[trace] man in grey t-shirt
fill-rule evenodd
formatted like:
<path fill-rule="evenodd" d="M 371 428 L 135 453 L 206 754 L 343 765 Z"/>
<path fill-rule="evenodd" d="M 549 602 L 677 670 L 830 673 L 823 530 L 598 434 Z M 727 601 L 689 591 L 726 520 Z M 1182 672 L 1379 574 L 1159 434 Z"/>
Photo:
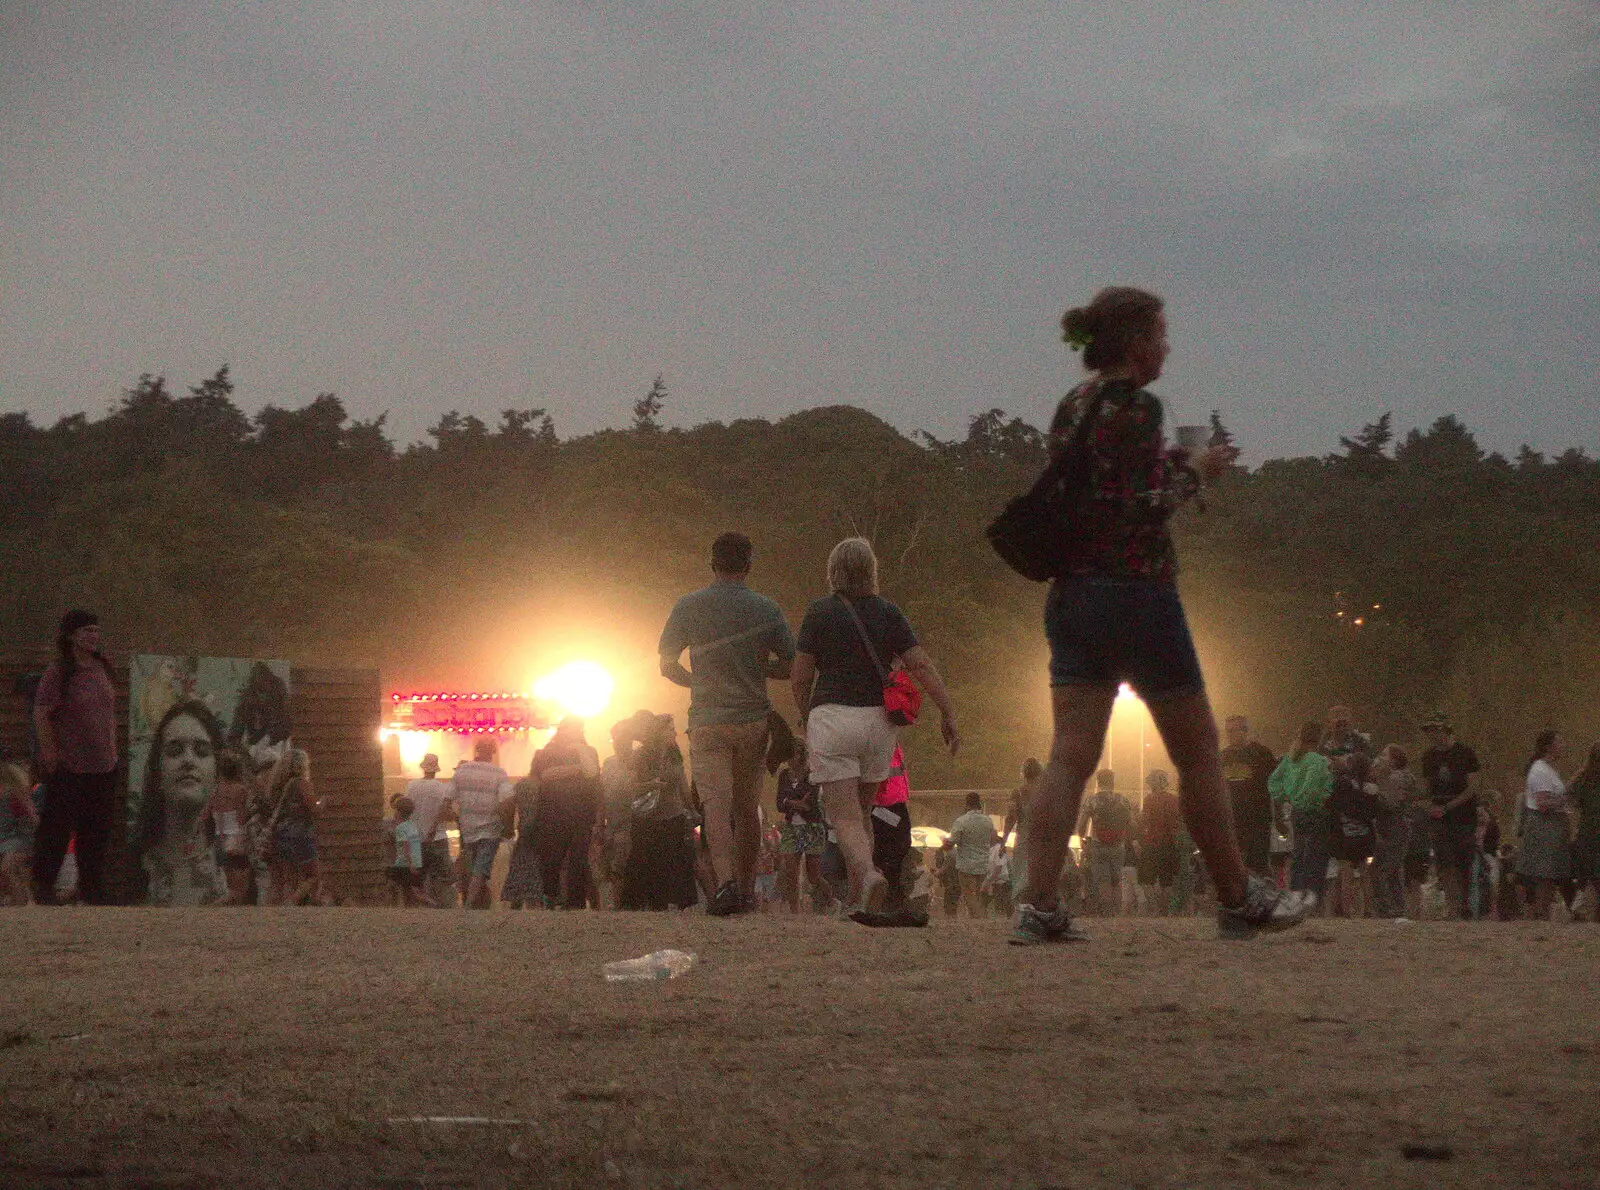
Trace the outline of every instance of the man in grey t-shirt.
<path fill-rule="evenodd" d="M 776 603 L 746 586 L 752 551 L 750 539 L 739 533 L 724 533 L 712 545 L 713 584 L 678 599 L 663 630 L 658 651 L 662 675 L 692 691 L 688 721 L 692 774 L 705 812 L 704 832 L 718 889 L 707 911 L 718 917 L 739 912 L 751 895 L 759 843 L 758 801 L 770 706 L 766 682 L 788 678 L 796 651 L 792 634 Z M 687 670 L 680 661 L 686 648 L 691 661 Z"/>

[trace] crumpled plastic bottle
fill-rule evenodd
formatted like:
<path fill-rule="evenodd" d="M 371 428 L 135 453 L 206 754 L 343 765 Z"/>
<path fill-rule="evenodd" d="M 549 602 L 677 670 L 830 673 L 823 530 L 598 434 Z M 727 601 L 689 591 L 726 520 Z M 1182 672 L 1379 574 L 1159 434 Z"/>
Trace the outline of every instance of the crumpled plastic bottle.
<path fill-rule="evenodd" d="M 684 974 L 693 969 L 698 960 L 695 953 L 665 948 L 637 958 L 606 963 L 603 968 L 605 979 L 609 982 L 640 981 L 658 981 L 671 979 Z"/>

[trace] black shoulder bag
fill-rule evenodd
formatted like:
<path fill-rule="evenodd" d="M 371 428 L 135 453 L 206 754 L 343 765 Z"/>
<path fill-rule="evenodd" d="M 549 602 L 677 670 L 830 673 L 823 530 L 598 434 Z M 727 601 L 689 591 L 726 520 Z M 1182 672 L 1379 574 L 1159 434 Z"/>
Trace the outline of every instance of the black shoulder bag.
<path fill-rule="evenodd" d="M 1072 437 L 1054 456 L 1029 490 L 1011 500 L 986 529 L 986 536 L 998 556 L 1017 573 L 1033 581 L 1045 581 L 1060 576 L 1071 564 L 1081 547 L 1085 509 L 1089 501 L 1094 459 L 1089 439 L 1104 400 L 1104 385 L 1100 386 Z"/>

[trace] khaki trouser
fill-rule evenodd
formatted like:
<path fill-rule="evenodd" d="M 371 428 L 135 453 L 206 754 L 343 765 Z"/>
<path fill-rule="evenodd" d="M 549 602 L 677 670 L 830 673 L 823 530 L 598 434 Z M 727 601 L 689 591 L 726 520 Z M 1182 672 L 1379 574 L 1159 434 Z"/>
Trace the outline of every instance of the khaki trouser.
<path fill-rule="evenodd" d="M 768 725 L 764 718 L 749 723 L 708 725 L 689 730 L 691 753 L 690 768 L 705 814 L 704 835 L 718 886 L 732 879 L 743 894 L 750 894 L 759 847 L 759 825 L 758 808 L 763 764 L 768 735 Z"/>
<path fill-rule="evenodd" d="M 986 916 L 982 898 L 982 888 L 985 877 L 977 874 L 959 873 L 959 879 L 962 903 L 965 907 L 969 917 L 977 918 Z"/>

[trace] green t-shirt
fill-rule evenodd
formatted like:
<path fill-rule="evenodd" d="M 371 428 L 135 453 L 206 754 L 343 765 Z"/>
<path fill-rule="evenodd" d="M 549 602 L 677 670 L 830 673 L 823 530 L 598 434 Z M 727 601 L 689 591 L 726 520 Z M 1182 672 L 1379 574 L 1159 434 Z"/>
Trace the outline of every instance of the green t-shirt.
<path fill-rule="evenodd" d="M 981 810 L 968 810 L 956 819 L 948 835 L 955 841 L 955 865 L 958 872 L 969 875 L 987 875 L 989 852 L 998 838 L 991 818 Z"/>
<path fill-rule="evenodd" d="M 658 651 L 663 658 L 678 659 L 687 648 L 692 679 L 688 727 L 750 723 L 764 718 L 770 709 L 767 687 L 767 668 L 772 659 L 791 663 L 795 654 L 794 638 L 777 603 L 737 582 L 720 582 L 684 596 L 676 603 L 663 630 Z"/>
<path fill-rule="evenodd" d="M 1285 755 L 1268 780 L 1269 790 L 1274 801 L 1287 801 L 1294 809 L 1304 812 L 1320 811 L 1324 808 L 1332 790 L 1332 777 L 1327 758 L 1318 752 L 1308 751 L 1298 761 L 1290 754 Z"/>

